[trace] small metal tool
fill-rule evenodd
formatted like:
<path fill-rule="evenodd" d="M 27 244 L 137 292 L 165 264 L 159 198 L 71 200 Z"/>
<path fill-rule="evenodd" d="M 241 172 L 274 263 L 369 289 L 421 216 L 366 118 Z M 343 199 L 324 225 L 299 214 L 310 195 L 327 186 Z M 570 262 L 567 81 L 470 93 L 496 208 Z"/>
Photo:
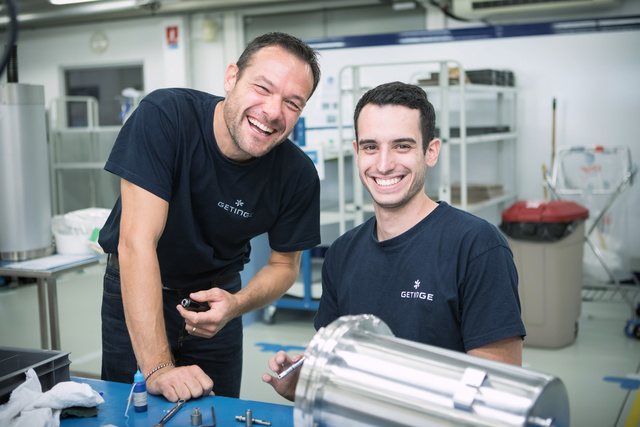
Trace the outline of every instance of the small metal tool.
<path fill-rule="evenodd" d="M 212 405 L 211 409 L 212 417 L 212 421 L 213 419 L 212 425 L 202 426 L 203 427 L 216 427 L 216 420 L 215 415 L 214 408 Z"/>
<path fill-rule="evenodd" d="M 163 427 L 166 422 L 170 420 L 181 407 L 185 404 L 185 400 L 180 399 L 178 402 L 160 421 L 160 422 L 155 425 L 154 427 Z"/>
<path fill-rule="evenodd" d="M 294 363 L 288 368 L 277 376 L 279 377 L 277 378 L 281 379 L 283 378 L 299 367 L 304 363 L 305 358 L 304 355 L 301 359 Z"/>
<path fill-rule="evenodd" d="M 202 425 L 202 413 L 200 413 L 199 408 L 194 408 L 194 409 L 191 414 L 191 426 L 198 426 L 198 427 Z"/>
<path fill-rule="evenodd" d="M 193 300 L 189 298 L 186 298 L 182 299 L 181 304 L 184 308 L 190 311 L 200 312 L 207 311 L 211 308 L 210 307 L 207 302 L 200 302 Z"/>
<path fill-rule="evenodd" d="M 254 418 L 252 418 L 252 424 L 256 425 L 267 426 L 271 426 L 271 422 Z M 245 422 L 245 426 L 247 421 L 247 417 L 238 415 L 234 417 L 237 422 Z"/>

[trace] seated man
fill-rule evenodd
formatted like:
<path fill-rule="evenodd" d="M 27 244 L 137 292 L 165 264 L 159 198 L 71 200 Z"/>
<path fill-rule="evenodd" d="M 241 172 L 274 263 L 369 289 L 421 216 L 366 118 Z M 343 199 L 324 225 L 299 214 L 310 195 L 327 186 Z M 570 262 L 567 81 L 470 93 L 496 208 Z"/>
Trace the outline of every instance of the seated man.
<path fill-rule="evenodd" d="M 426 168 L 436 165 L 441 143 L 435 136 L 435 112 L 424 91 L 417 86 L 394 82 L 379 86 L 366 93 L 357 104 L 354 116 L 356 139 L 353 143 L 361 181 L 373 199 L 375 216 L 337 239 L 326 253 L 322 274 L 323 291 L 314 325 L 317 330 L 344 315 L 369 313 L 381 318 L 397 337 L 450 349 L 493 360 L 521 365 L 523 337 L 526 333 L 521 317 L 515 264 L 506 240 L 497 228 L 486 221 L 443 202 L 432 201 L 425 193 Z M 284 397 L 293 400 L 299 374 L 298 370 L 280 380 L 268 374 L 262 378 Z M 291 357 L 280 351 L 268 364 L 277 374 L 302 356 Z"/>

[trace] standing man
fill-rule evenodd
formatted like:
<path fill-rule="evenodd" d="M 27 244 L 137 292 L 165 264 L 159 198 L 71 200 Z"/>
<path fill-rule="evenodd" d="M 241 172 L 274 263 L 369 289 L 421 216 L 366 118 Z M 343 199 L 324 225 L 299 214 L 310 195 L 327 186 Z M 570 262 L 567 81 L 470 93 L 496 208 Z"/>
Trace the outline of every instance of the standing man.
<path fill-rule="evenodd" d="M 301 251 L 319 244 L 319 179 L 312 161 L 287 138 L 319 82 L 320 72 L 315 51 L 295 37 L 280 33 L 270 33 L 251 41 L 235 64 L 228 65 L 224 82 L 226 99 L 190 89 L 162 89 L 148 95 L 123 126 L 104 169 L 121 177 L 121 195 L 100 234 L 99 242 L 109 257 L 105 275 L 102 314 L 103 356 L 102 379 L 130 383 L 138 366 L 145 377 L 150 394 L 163 394 L 170 402 L 213 393 L 239 398 L 242 362 L 242 315 L 282 296 L 298 277 Z M 241 289 L 240 271 L 249 260 L 251 238 L 267 232 L 272 253 L 266 265 Z M 179 303 L 187 297 L 210 306 L 206 312 L 187 311 Z"/>
<path fill-rule="evenodd" d="M 375 216 L 337 239 L 326 252 L 322 275 L 322 295 L 314 324 L 317 330 L 342 316 L 369 313 L 380 317 L 397 337 L 459 351 L 485 358 L 520 365 L 522 360 L 522 342 L 525 332 L 521 317 L 515 264 L 506 240 L 494 225 L 443 202 L 434 202 L 425 193 L 426 168 L 435 166 L 442 143 L 435 137 L 435 112 L 424 91 L 417 86 L 394 82 L 379 86 L 364 94 L 356 106 L 354 121 L 356 139 L 353 144 L 360 178 L 373 199 Z M 265 373 L 262 380 L 271 384 L 279 394 L 292 400 L 300 370 L 296 371 L 281 380 Z M 283 351 L 268 362 L 273 372 L 280 372 L 300 357 L 289 358 Z"/>

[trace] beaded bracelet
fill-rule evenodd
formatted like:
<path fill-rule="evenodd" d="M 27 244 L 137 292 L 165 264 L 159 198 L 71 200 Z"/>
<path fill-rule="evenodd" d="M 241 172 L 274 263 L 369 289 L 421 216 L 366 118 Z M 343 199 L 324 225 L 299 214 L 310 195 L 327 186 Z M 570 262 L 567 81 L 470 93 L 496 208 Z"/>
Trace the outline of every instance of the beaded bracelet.
<path fill-rule="evenodd" d="M 166 363 L 159 366 L 158 366 L 148 373 L 145 378 L 145 381 L 147 381 L 149 377 L 156 372 L 161 369 L 170 366 L 174 366 L 174 364 L 170 362 L 171 363 Z"/>

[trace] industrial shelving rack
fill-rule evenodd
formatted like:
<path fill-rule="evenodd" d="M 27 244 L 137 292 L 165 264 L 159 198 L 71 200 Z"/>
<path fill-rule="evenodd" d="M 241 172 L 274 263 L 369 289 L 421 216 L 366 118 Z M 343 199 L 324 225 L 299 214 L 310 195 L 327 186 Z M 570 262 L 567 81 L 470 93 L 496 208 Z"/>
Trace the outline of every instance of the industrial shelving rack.
<path fill-rule="evenodd" d="M 54 99 L 51 105 L 49 120 L 49 148 L 50 180 L 52 199 L 52 210 L 54 215 L 60 215 L 73 210 L 97 207 L 110 209 L 119 195 L 119 178 L 110 174 L 105 174 L 103 168 L 120 129 L 120 126 L 99 126 L 98 101 L 92 97 L 71 96 Z M 69 126 L 67 116 L 68 106 L 72 102 L 85 108 L 87 121 L 81 126 Z"/>
<path fill-rule="evenodd" d="M 442 142 L 436 176 L 428 175 L 427 181 L 437 181 L 437 198 L 469 212 L 477 212 L 492 206 L 502 208 L 516 200 L 516 175 L 515 171 L 517 130 L 516 125 L 517 90 L 515 86 L 503 84 L 477 84 L 458 77 L 468 75 L 461 63 L 453 60 L 438 60 L 395 63 L 377 63 L 349 65 L 342 68 L 339 75 L 340 100 L 339 107 L 339 132 L 344 141 L 340 146 L 340 154 L 350 149 L 353 138 L 353 124 L 346 121 L 344 114 L 351 113 L 361 95 L 376 85 L 387 81 L 398 80 L 419 85 L 426 91 L 430 99 L 439 98 L 439 103 L 436 107 L 438 137 Z M 492 145 L 496 153 L 495 167 L 496 181 L 501 190 L 478 201 L 469 197 L 470 178 L 469 147 L 488 147 Z M 364 199 L 363 189 L 356 170 L 353 174 L 353 200 L 347 200 L 344 195 L 345 180 L 343 156 L 339 156 L 339 217 L 341 234 L 346 230 L 346 222 L 353 216 L 356 225 L 364 222 L 366 213 L 373 213 L 373 206 Z M 486 123 L 479 127 L 469 127 L 470 102 L 475 95 L 493 103 L 491 123 Z M 460 199 L 452 201 L 452 188 L 458 178 Z M 486 167 L 481 170 L 483 175 L 490 170 Z M 454 153 L 460 161 L 454 162 Z"/>

